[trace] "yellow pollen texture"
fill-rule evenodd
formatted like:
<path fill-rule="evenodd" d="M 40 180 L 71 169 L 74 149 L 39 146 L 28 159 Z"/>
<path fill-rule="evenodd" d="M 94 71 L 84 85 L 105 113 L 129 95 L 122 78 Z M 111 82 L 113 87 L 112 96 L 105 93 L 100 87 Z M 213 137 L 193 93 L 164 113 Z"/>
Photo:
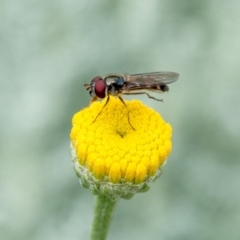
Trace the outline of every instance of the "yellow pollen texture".
<path fill-rule="evenodd" d="M 98 101 L 93 103 L 88 107 L 76 113 L 72 120 L 72 128 L 70 136 L 72 144 L 75 150 L 77 156 L 78 164 L 83 167 L 97 179 L 107 181 L 113 184 L 127 182 L 134 184 L 139 184 L 145 181 L 156 173 L 161 167 L 171 152 L 172 145 L 171 141 L 172 129 L 170 125 L 163 120 L 159 113 L 144 105 L 139 100 L 125 101 L 127 107 L 117 98 L 111 97 L 108 103 L 103 109 L 106 99 L 101 102 Z M 100 111 L 103 112 L 97 117 Z"/>

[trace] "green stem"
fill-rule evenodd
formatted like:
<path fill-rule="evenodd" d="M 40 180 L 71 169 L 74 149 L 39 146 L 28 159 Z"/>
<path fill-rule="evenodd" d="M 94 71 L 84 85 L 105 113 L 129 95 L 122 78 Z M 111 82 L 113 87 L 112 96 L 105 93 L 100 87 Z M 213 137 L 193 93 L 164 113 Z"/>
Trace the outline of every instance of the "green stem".
<path fill-rule="evenodd" d="M 117 203 L 102 195 L 97 195 L 95 200 L 94 217 L 92 225 L 91 236 L 90 240 L 105 240 L 106 238 L 109 227 L 112 217 L 115 205 Z"/>

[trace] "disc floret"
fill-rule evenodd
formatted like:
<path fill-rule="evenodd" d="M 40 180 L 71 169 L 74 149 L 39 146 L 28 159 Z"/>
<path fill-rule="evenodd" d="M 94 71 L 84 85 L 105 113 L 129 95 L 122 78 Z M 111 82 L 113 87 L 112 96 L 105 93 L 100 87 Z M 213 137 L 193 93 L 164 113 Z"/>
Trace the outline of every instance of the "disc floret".
<path fill-rule="evenodd" d="M 160 114 L 136 100 L 130 101 L 125 101 L 127 108 L 117 98 L 111 97 L 109 102 L 95 122 L 93 121 L 107 100 L 92 103 L 89 107 L 82 110 L 75 114 L 72 121 L 73 126 L 70 134 L 71 142 L 71 150 L 74 168 L 80 180 L 81 185 L 88 188 L 95 194 L 103 194 L 114 200 L 121 197 L 126 199 L 130 198 L 137 192 L 141 192 L 146 191 L 149 187 L 150 183 L 160 175 L 162 167 L 166 161 L 171 151 L 172 145 L 171 140 L 172 130 L 170 125 L 163 120 Z M 128 120 L 128 113 L 132 125 L 134 126 L 135 130 L 130 126 Z"/>

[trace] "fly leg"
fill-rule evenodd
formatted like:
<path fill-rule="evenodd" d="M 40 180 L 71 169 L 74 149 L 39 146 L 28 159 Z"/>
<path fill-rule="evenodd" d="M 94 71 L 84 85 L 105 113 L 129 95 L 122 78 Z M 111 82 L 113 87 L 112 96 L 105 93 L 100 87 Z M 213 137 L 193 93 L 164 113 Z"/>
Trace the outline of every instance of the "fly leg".
<path fill-rule="evenodd" d="M 104 105 L 101 110 L 96 117 L 93 122 L 93 124 L 102 112 L 105 106 L 108 104 L 109 100 L 109 96 L 108 94 L 107 99 Z M 91 99 L 93 100 L 95 98 Z M 92 101 L 91 101 L 91 102 L 92 102 Z"/>
<path fill-rule="evenodd" d="M 123 99 L 122 100 L 121 96 L 118 96 L 118 97 L 122 103 L 123 103 L 127 110 L 128 116 L 128 122 L 132 129 L 135 130 L 135 129 L 132 125 L 130 121 L 129 112 L 127 108 L 127 106 Z"/>
<path fill-rule="evenodd" d="M 92 97 L 89 103 L 89 106 L 99 98 L 95 96 L 96 97 Z"/>
<path fill-rule="evenodd" d="M 128 93 L 130 92 L 124 92 L 124 95 L 136 95 L 145 94 L 149 97 L 148 98 L 154 99 L 154 100 L 163 102 L 163 99 L 158 99 L 150 95 L 146 92 L 134 92 Z"/>

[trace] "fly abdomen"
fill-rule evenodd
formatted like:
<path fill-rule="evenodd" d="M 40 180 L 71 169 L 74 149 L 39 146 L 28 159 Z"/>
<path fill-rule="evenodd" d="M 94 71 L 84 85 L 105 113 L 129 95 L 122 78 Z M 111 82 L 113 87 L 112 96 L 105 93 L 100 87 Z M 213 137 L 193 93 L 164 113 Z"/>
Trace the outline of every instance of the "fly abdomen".
<path fill-rule="evenodd" d="M 164 85 L 156 86 L 157 88 L 154 89 L 159 90 L 160 90 L 164 92 L 165 92 L 169 90 L 169 87 L 167 85 L 163 84 Z"/>

